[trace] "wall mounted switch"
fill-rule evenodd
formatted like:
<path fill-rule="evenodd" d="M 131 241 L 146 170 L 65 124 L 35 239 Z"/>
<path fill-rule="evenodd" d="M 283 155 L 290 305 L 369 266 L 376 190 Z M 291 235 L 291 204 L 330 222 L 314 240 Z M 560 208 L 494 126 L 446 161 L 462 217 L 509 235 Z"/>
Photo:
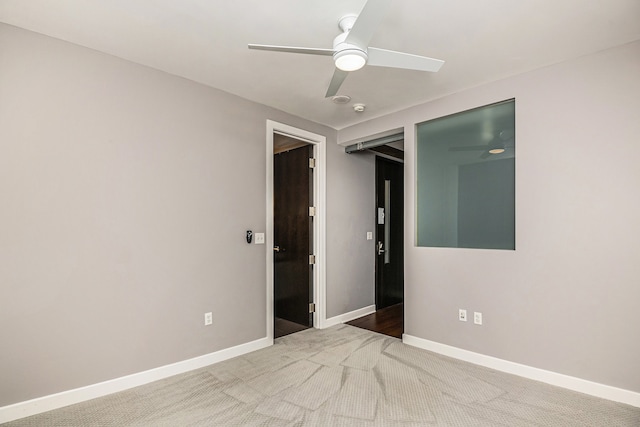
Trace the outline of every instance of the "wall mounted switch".
<path fill-rule="evenodd" d="M 263 233 L 256 233 L 254 234 L 255 240 L 255 244 L 265 244 L 265 234 Z"/>
<path fill-rule="evenodd" d="M 464 309 L 459 309 L 459 320 L 465 322 L 467 321 L 467 311 Z"/>
<path fill-rule="evenodd" d="M 366 239 L 368 240 L 372 240 L 373 238 L 373 233 L 371 232 L 367 232 L 366 235 Z"/>

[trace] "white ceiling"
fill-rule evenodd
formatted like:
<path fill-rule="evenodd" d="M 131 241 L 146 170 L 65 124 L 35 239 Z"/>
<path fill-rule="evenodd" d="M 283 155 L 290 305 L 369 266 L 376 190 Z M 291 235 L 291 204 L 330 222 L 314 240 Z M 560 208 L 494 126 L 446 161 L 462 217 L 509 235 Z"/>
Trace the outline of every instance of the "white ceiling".
<path fill-rule="evenodd" d="M 447 61 L 437 74 L 369 66 L 350 74 L 338 93 L 352 96 L 351 104 L 337 105 L 323 97 L 335 68 L 331 57 L 248 50 L 249 43 L 331 48 L 334 37 L 340 33 L 337 22 L 342 15 L 360 12 L 366 0 L 10 0 L 0 0 L 0 21 L 84 46 L 193 80 L 337 129 L 481 84 L 640 39 L 640 0 L 396 0 L 374 36 L 371 46 L 438 58 Z M 364 103 L 367 107 L 365 113 L 354 113 L 352 103 Z"/>

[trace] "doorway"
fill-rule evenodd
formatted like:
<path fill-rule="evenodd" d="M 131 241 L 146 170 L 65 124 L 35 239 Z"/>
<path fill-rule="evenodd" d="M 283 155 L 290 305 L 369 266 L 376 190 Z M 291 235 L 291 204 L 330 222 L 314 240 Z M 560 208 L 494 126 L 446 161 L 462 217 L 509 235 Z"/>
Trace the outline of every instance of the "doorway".
<path fill-rule="evenodd" d="M 276 135 L 274 139 L 273 187 L 274 191 L 274 323 L 274 338 L 313 327 L 313 265 L 311 257 L 313 256 L 313 169 L 310 162 L 313 157 L 313 146 L 299 140 L 281 135 Z"/>
<path fill-rule="evenodd" d="M 266 256 L 266 338 L 272 342 L 274 338 L 275 326 L 275 290 L 274 283 L 276 256 L 274 249 L 277 245 L 275 241 L 274 200 L 274 163 L 276 155 L 276 140 L 282 136 L 294 141 L 299 146 L 312 147 L 315 164 L 312 171 L 313 175 L 312 195 L 315 214 L 312 219 L 313 237 L 311 254 L 315 255 L 315 263 L 312 267 L 313 285 L 312 300 L 314 307 L 310 307 L 308 301 L 306 306 L 307 314 L 312 308 L 316 308 L 311 315 L 313 328 L 323 328 L 326 321 L 326 137 L 308 131 L 270 120 L 266 120 L 266 127 L 266 226 L 265 242 Z"/>
<path fill-rule="evenodd" d="M 402 162 L 376 156 L 375 167 L 376 208 L 375 281 L 375 294 L 376 312 L 351 321 L 347 324 L 401 339 L 404 332 L 404 223 L 404 191 L 403 172 L 404 166 Z"/>
<path fill-rule="evenodd" d="M 376 309 L 379 310 L 403 303 L 404 299 L 404 200 L 403 163 L 376 156 L 376 239 L 375 266 L 376 274 L 375 295 Z"/>

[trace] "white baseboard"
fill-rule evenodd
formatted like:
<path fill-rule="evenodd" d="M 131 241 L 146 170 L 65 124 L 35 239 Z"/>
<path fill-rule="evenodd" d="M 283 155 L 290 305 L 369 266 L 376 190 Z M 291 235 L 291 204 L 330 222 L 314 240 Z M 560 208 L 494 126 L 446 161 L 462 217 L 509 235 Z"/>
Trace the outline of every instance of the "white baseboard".
<path fill-rule="evenodd" d="M 511 374 L 557 386 L 593 396 L 634 406 L 640 408 L 640 393 L 605 385 L 574 377 L 508 361 L 462 349 L 435 342 L 409 335 L 403 333 L 403 343 L 440 354 L 475 364 Z"/>
<path fill-rule="evenodd" d="M 213 364 L 273 345 L 273 340 L 265 337 L 254 341 L 194 358 L 130 375 L 83 387 L 54 394 L 6 406 L 0 408 L 0 424 L 22 418 L 100 397 L 125 390 Z"/>
<path fill-rule="evenodd" d="M 366 307 L 359 309 L 333 317 L 326 319 L 323 324 L 323 328 L 327 328 L 332 326 L 350 321 L 373 313 L 377 310 L 374 304 Z"/>

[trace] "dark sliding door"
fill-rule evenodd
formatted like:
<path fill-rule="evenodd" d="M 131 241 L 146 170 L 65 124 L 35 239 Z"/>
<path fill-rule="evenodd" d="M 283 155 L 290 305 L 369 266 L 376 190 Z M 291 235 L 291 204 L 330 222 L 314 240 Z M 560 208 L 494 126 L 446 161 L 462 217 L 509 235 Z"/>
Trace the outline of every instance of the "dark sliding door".
<path fill-rule="evenodd" d="M 377 221 L 376 232 L 376 306 L 378 310 L 404 301 L 404 282 L 403 269 L 404 265 L 403 244 L 403 228 L 404 214 L 403 193 L 404 189 L 403 180 L 403 165 L 404 164 L 376 156 L 376 217 Z"/>

